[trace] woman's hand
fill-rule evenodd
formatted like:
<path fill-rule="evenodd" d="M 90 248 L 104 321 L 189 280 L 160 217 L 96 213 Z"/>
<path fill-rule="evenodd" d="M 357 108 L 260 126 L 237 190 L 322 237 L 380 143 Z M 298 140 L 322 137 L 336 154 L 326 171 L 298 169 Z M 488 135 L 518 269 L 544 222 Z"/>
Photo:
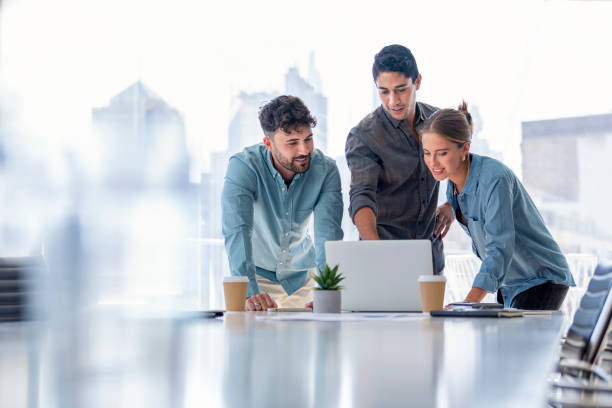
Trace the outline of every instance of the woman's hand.
<path fill-rule="evenodd" d="M 454 219 L 453 212 L 452 208 L 448 202 L 437 208 L 436 215 L 436 220 L 434 230 L 434 236 L 437 237 L 444 238 L 448 232 L 452 223 Z"/>
<path fill-rule="evenodd" d="M 472 287 L 472 288 L 469 292 L 464 301 L 466 302 L 470 302 L 477 303 L 481 302 L 487 294 L 487 291 L 483 289 L 475 287 Z"/>

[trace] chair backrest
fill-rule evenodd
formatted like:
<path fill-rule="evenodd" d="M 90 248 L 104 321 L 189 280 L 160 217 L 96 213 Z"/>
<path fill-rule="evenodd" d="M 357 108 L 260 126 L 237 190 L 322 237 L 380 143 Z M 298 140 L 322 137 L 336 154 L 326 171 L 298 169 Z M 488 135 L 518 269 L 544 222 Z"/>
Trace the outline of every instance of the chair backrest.
<path fill-rule="evenodd" d="M 592 363 L 607 333 L 612 315 L 612 262 L 606 261 L 600 261 L 597 266 L 584 295 L 580 301 L 580 305 L 574 316 L 574 320 L 568 331 L 567 337 L 562 347 L 561 358 L 571 358 L 583 360 Z"/>
<path fill-rule="evenodd" d="M 40 271 L 44 264 L 42 257 L 31 257 L 20 257 L 0 258 L 0 322 L 7 321 L 23 320 L 27 318 L 31 307 L 35 281 L 40 275 Z"/>

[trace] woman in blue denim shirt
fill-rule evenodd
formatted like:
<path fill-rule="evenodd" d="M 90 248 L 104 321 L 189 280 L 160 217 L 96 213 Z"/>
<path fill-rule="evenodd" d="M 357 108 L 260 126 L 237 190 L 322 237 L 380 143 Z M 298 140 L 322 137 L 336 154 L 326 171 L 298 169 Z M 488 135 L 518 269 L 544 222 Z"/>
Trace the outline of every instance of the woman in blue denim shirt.
<path fill-rule="evenodd" d="M 435 179 L 439 181 L 449 178 L 447 197 L 461 226 L 471 238 L 473 251 L 483 262 L 474 280 L 473 286 L 465 298 L 466 302 L 480 302 L 488 292 L 497 292 L 497 300 L 505 306 L 531 310 L 559 310 L 569 287 L 575 285 L 564 255 L 546 227 L 538 210 L 521 183 L 510 169 L 496 159 L 469 153 L 472 128 L 472 121 L 465 102 L 458 109 L 443 109 L 430 116 L 420 129 L 425 161 Z"/>

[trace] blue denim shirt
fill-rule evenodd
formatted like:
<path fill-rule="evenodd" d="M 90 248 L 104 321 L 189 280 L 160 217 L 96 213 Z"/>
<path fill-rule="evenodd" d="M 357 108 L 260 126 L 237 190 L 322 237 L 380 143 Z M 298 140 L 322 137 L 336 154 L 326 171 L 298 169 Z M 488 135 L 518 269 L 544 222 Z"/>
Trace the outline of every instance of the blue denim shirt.
<path fill-rule="evenodd" d="M 247 148 L 230 158 L 222 194 L 222 227 L 232 275 L 249 276 L 248 296 L 260 293 L 256 278 L 256 273 L 268 279 L 281 284 L 287 294 L 291 294 L 304 285 L 308 277 L 308 271 L 316 266 L 321 269 L 325 262 L 324 243 L 329 240 L 342 240 L 343 234 L 341 227 L 343 205 L 339 172 L 334 160 L 326 156 L 316 148 L 313 152 L 310 167 L 306 172 L 295 175 L 288 188 L 280 174 L 273 165 L 271 154 L 262 143 Z M 314 244 L 307 230 L 310 218 L 314 212 Z"/>
<path fill-rule="evenodd" d="M 462 191 L 457 197 L 454 193 L 455 185 L 449 180 L 447 191 L 448 202 L 452 205 L 456 219 L 459 207 L 468 226 L 459 223 L 471 238 L 473 251 L 482 261 L 481 267 L 475 278 L 473 286 L 492 292 L 500 290 L 504 300 L 504 306 L 509 307 L 515 296 L 521 292 L 545 282 L 574 286 L 575 284 L 565 257 L 547 229 L 538 210 L 521 183 L 511 170 L 499 161 L 488 157 L 471 154 L 471 165 L 467 179 Z"/>

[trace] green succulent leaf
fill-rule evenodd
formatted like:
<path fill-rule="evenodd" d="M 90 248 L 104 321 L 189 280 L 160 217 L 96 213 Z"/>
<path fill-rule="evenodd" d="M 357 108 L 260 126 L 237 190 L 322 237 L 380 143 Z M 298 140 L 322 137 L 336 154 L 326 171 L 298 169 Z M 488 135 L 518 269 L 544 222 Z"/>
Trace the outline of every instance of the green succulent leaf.
<path fill-rule="evenodd" d="M 332 268 L 330 268 L 328 264 L 325 264 L 323 270 L 320 270 L 318 275 L 315 275 L 313 278 L 317 284 L 319 286 L 313 289 L 318 290 L 340 290 L 344 288 L 338 284 L 345 278 L 341 273 L 338 273 L 339 265 L 337 265 Z"/>

